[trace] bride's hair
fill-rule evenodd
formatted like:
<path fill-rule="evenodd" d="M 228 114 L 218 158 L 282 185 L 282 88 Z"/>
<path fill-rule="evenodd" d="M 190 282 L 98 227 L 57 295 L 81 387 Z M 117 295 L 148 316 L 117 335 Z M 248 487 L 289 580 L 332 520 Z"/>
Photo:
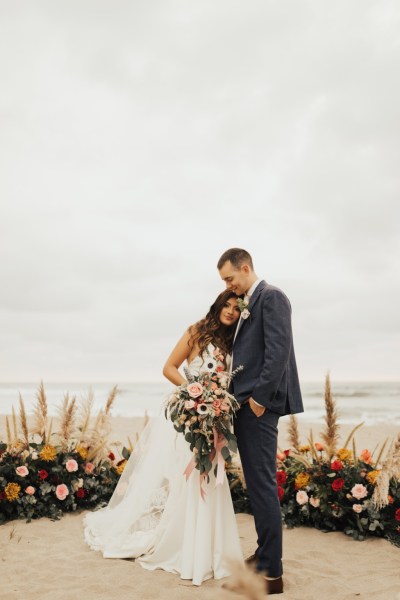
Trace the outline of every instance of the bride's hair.
<path fill-rule="evenodd" d="M 210 343 L 219 348 L 226 354 L 231 352 L 235 330 L 237 325 L 237 321 L 233 324 L 228 326 L 221 323 L 219 316 L 222 309 L 226 303 L 231 298 L 239 298 L 236 294 L 230 290 L 226 290 L 218 295 L 205 317 L 193 325 L 188 329 L 190 336 L 189 344 L 192 349 L 196 343 L 199 348 L 199 353 L 201 356 Z"/>

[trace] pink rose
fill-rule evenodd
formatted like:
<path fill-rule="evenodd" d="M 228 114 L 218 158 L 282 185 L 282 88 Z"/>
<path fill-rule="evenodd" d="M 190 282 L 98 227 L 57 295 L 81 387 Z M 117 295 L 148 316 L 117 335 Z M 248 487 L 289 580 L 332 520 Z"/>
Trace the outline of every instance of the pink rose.
<path fill-rule="evenodd" d="M 320 500 L 319 498 L 315 498 L 312 496 L 311 498 L 310 496 L 309 502 L 314 508 L 318 508 L 320 505 Z"/>
<path fill-rule="evenodd" d="M 367 489 L 364 485 L 360 484 L 355 484 L 351 490 L 351 493 L 354 498 L 359 499 L 365 498 L 368 494 L 368 490 Z"/>
<path fill-rule="evenodd" d="M 197 382 L 193 382 L 188 385 L 186 389 L 189 394 L 192 398 L 197 398 L 202 395 L 203 391 L 203 388 L 201 384 Z"/>
<path fill-rule="evenodd" d="M 215 395 L 220 396 L 222 394 L 222 390 L 219 388 L 214 391 Z"/>
<path fill-rule="evenodd" d="M 278 452 L 277 455 L 277 459 L 280 461 L 284 461 L 286 459 L 286 455 L 284 453 L 280 452 Z"/>
<path fill-rule="evenodd" d="M 78 470 L 78 465 L 77 461 L 73 459 L 69 459 L 66 463 L 66 470 L 69 472 L 74 472 Z"/>
<path fill-rule="evenodd" d="M 26 466 L 21 466 L 16 468 L 16 472 L 19 476 L 24 477 L 28 475 L 29 474 L 29 470 L 28 469 Z"/>
<path fill-rule="evenodd" d="M 214 400 L 213 404 L 213 408 L 216 409 L 220 409 L 220 406 L 221 404 L 219 400 Z"/>
<path fill-rule="evenodd" d="M 93 466 L 95 465 L 89 462 L 87 464 L 86 462 L 84 469 L 87 474 L 89 474 L 93 473 L 95 467 Z"/>
<path fill-rule="evenodd" d="M 321 451 L 321 453 L 324 449 L 324 445 L 323 444 L 319 442 L 315 442 L 314 444 L 315 448 L 317 451 Z"/>
<path fill-rule="evenodd" d="M 296 496 L 296 500 L 298 504 L 303 505 L 307 503 L 309 498 L 308 499 L 308 495 L 305 491 L 301 490 L 297 492 Z"/>
<path fill-rule="evenodd" d="M 195 402 L 192 400 L 186 400 L 184 404 L 186 410 L 190 410 L 191 409 L 195 406 Z"/>
<path fill-rule="evenodd" d="M 64 484 L 59 484 L 56 488 L 56 495 L 59 500 L 65 500 L 65 498 L 69 495 L 69 491 L 67 486 Z"/>
<path fill-rule="evenodd" d="M 31 495 L 33 495 L 35 492 L 36 491 L 34 487 L 32 486 L 28 486 L 25 490 L 26 494 Z"/>
<path fill-rule="evenodd" d="M 372 464 L 372 455 L 368 449 L 363 449 L 360 455 L 360 460 L 365 463 L 368 464 Z"/>
<path fill-rule="evenodd" d="M 358 513 L 358 514 L 362 512 L 363 508 L 363 505 L 359 504 L 353 504 L 353 508 L 352 506 L 354 512 Z"/>

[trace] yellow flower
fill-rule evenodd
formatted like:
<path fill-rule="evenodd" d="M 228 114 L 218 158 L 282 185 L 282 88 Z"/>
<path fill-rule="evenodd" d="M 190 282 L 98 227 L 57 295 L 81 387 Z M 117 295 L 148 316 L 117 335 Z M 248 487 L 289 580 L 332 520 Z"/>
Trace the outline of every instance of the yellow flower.
<path fill-rule="evenodd" d="M 128 461 L 124 460 L 120 462 L 116 468 L 117 473 L 120 475 L 122 474 L 125 468 L 127 462 Z"/>
<path fill-rule="evenodd" d="M 5 494 L 8 501 L 11 502 L 18 499 L 21 488 L 18 483 L 8 483 L 5 489 Z"/>
<path fill-rule="evenodd" d="M 375 485 L 378 477 L 379 477 L 381 471 L 379 470 L 372 470 L 374 471 L 370 471 L 366 476 L 367 481 L 373 485 Z"/>
<path fill-rule="evenodd" d="M 337 451 L 337 457 L 342 461 L 350 461 L 352 458 L 353 453 L 349 450 L 346 448 L 342 448 Z"/>
<path fill-rule="evenodd" d="M 296 489 L 301 489 L 305 487 L 309 484 L 310 480 L 310 476 L 309 474 L 304 472 L 300 472 L 297 476 L 295 480 L 295 485 Z"/>
<path fill-rule="evenodd" d="M 39 455 L 41 459 L 47 462 L 50 462 L 55 460 L 57 453 L 57 451 L 55 447 L 51 445 L 45 445 L 41 451 L 40 451 Z"/>
<path fill-rule="evenodd" d="M 305 446 L 301 446 L 300 445 L 299 450 L 301 453 L 305 453 L 310 451 L 310 446 L 308 445 L 303 445 Z"/>
<path fill-rule="evenodd" d="M 86 448 L 82 446 L 77 446 L 75 450 L 80 455 L 82 459 L 86 459 L 87 458 L 88 452 L 87 448 Z"/>

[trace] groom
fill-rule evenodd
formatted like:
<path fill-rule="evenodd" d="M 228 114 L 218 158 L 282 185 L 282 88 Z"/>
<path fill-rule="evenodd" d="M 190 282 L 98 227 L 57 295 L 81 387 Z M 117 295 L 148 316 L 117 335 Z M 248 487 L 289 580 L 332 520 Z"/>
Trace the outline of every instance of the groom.
<path fill-rule="evenodd" d="M 225 252 L 218 261 L 218 270 L 227 288 L 239 295 L 245 295 L 241 317 L 237 326 L 233 348 L 233 370 L 242 364 L 244 368 L 235 375 L 232 382 L 234 395 L 242 407 L 237 412 L 235 427 L 241 461 L 253 512 L 258 539 L 256 553 L 245 561 L 249 564 L 253 563 L 258 571 L 266 575 L 266 589 L 269 594 L 283 593 L 282 566 L 282 532 L 281 513 L 276 480 L 277 428 L 279 416 L 302 412 L 303 406 L 294 352 L 291 325 L 291 307 L 288 299 L 282 291 L 258 278 L 253 269 L 252 259 L 248 251 L 234 247 Z"/>

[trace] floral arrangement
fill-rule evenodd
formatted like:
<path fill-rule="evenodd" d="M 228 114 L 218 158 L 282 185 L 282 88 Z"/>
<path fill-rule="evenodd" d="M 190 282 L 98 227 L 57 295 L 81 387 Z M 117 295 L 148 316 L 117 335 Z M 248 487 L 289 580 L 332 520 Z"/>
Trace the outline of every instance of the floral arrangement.
<path fill-rule="evenodd" d="M 214 358 L 208 360 L 204 370 L 194 377 L 186 368 L 185 372 L 188 382 L 179 386 L 166 403 L 165 416 L 171 420 L 176 430 L 184 435 L 194 456 L 184 472 L 188 478 L 194 468 L 198 469 L 202 478 L 208 480 L 214 457 L 217 456 L 217 462 L 215 466 L 215 475 L 218 483 L 222 483 L 225 464 L 229 465 L 232 461 L 232 453 L 237 452 L 237 444 L 235 435 L 230 431 L 234 414 L 239 406 L 236 400 L 228 391 L 229 375 L 224 369 L 224 355 L 218 347 L 214 351 Z"/>
<path fill-rule="evenodd" d="M 382 460 L 387 441 L 382 446 L 376 457 L 367 449 L 357 452 L 354 433 L 362 424 L 356 426 L 341 447 L 339 447 L 339 425 L 335 402 L 332 397 L 329 374 L 325 386 L 325 429 L 321 434 L 322 442 L 314 442 L 312 432 L 306 444 L 301 445 L 296 417 L 290 416 L 289 435 L 292 448 L 277 453 L 277 483 L 283 522 L 289 528 L 302 525 L 312 526 L 325 531 L 342 531 L 356 540 L 363 540 L 368 536 L 378 536 L 386 538 L 400 547 L 400 435 L 390 447 L 384 460 Z M 228 473 L 235 510 L 243 512 L 251 512 L 251 507 L 245 492 L 245 484 L 237 468 Z"/>
<path fill-rule="evenodd" d="M 66 396 L 60 414 L 60 432 L 51 433 L 52 423 L 48 418 L 46 396 L 43 384 L 41 384 L 37 397 L 34 425 L 30 432 L 23 401 L 20 396 L 20 412 L 19 425 L 13 410 L 12 425 L 6 416 L 7 443 L 0 441 L 0 523 L 17 518 L 33 519 L 46 516 L 52 519 L 58 519 L 66 512 L 91 508 L 107 503 L 112 494 L 125 465 L 129 452 L 125 447 L 118 459 L 106 446 L 106 439 L 110 410 L 117 393 L 117 387 L 113 388 L 107 400 L 105 409 L 101 411 L 95 420 L 94 426 L 90 426 L 93 395 L 89 393 L 88 398 L 82 402 L 80 418 L 78 423 L 76 399 Z"/>
<path fill-rule="evenodd" d="M 378 468 L 378 461 L 374 461 L 369 449 L 362 450 L 359 455 L 345 447 L 339 448 L 332 458 L 328 455 L 323 444 L 317 442 L 312 445 L 308 444 L 300 447 L 300 456 L 290 450 L 278 453 L 278 469 L 277 474 L 278 492 L 281 503 L 283 522 L 289 527 L 301 525 L 309 525 L 325 531 L 341 530 L 356 540 L 363 540 L 369 535 L 386 537 L 400 544 L 400 481 L 395 478 L 390 479 L 385 506 L 378 506 L 375 500 L 382 470 Z"/>

